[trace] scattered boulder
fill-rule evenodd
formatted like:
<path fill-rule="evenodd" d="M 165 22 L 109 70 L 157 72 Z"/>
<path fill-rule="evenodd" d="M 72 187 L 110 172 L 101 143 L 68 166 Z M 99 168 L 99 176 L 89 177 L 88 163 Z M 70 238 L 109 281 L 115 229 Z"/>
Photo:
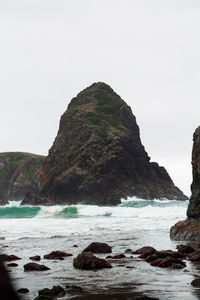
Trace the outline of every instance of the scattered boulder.
<path fill-rule="evenodd" d="M 191 283 L 192 286 L 195 287 L 200 288 L 200 278 L 195 278 L 197 279 L 194 279 Z"/>
<path fill-rule="evenodd" d="M 157 253 L 153 253 L 155 254 L 150 255 L 145 258 L 145 261 L 149 263 L 153 262 L 158 259 L 158 257 Z"/>
<path fill-rule="evenodd" d="M 13 255 L 1 254 L 0 257 L 1 260 L 4 261 L 9 261 L 20 260 L 21 258 L 15 255 Z"/>
<path fill-rule="evenodd" d="M 155 249 L 151 249 L 144 252 L 144 253 L 139 256 L 139 258 L 144 259 L 145 259 L 150 256 L 156 253 L 157 251 Z"/>
<path fill-rule="evenodd" d="M 186 258 L 186 254 L 177 251 L 167 250 L 157 251 L 155 248 L 146 246 L 132 252 L 135 254 L 142 254 L 138 257 L 140 258 L 151 264 L 151 266 L 155 266 L 163 268 L 167 268 L 170 267 L 176 269 L 180 269 L 186 267 L 186 265 L 182 260 Z"/>
<path fill-rule="evenodd" d="M 185 257 L 185 255 L 181 253 L 175 251 L 169 250 L 163 250 L 161 251 L 157 251 L 156 254 L 158 257 L 159 258 L 171 257 L 176 258 L 184 259 Z"/>
<path fill-rule="evenodd" d="M 63 260 L 64 258 L 65 257 L 72 256 L 74 255 L 61 251 L 52 251 L 51 253 L 44 255 L 44 259 L 48 259 L 59 260 Z"/>
<path fill-rule="evenodd" d="M 90 270 L 108 268 L 112 268 L 111 264 L 104 259 L 101 259 L 95 256 L 94 256 L 92 252 L 83 252 L 77 256 L 73 261 L 73 266 L 78 269 L 85 270 Z"/>
<path fill-rule="evenodd" d="M 134 251 L 132 251 L 132 254 L 143 254 L 148 251 L 152 250 L 152 251 L 156 252 L 158 251 L 154 248 L 149 246 L 145 246 L 143 247 L 138 249 Z"/>
<path fill-rule="evenodd" d="M 132 253 L 133 250 L 129 248 L 125 250 L 125 253 Z"/>
<path fill-rule="evenodd" d="M 151 266 L 159 266 L 159 265 L 162 261 L 164 259 L 161 258 L 159 258 L 150 263 Z"/>
<path fill-rule="evenodd" d="M 92 243 L 87 247 L 82 251 L 84 252 L 100 253 L 112 253 L 112 247 L 107 244 L 107 243 L 94 242 Z"/>
<path fill-rule="evenodd" d="M 40 261 L 41 259 L 42 258 L 38 255 L 34 256 L 28 258 L 31 260 L 36 261 Z"/>
<path fill-rule="evenodd" d="M 28 264 L 24 265 L 24 271 L 44 271 L 49 270 L 51 269 L 45 266 L 46 265 L 42 265 L 35 263 L 26 263 Z"/>
<path fill-rule="evenodd" d="M 106 259 L 122 259 L 127 257 L 123 254 L 119 254 L 117 255 L 111 256 L 107 256 Z"/>
<path fill-rule="evenodd" d="M 192 246 L 188 245 L 184 245 L 180 244 L 182 245 L 177 245 L 178 252 L 179 252 L 185 255 L 195 252 L 195 250 Z"/>
<path fill-rule="evenodd" d="M 180 253 L 175 251 L 169 250 L 156 251 L 152 250 L 149 250 L 143 253 L 143 254 L 139 256 L 139 258 L 144 259 L 148 262 L 152 262 L 159 258 L 173 257 L 174 258 L 184 259 L 185 257 L 185 255 L 180 252 Z"/>
<path fill-rule="evenodd" d="M 10 263 L 6 265 L 9 267 L 17 267 L 19 265 L 15 263 Z"/>
<path fill-rule="evenodd" d="M 178 264 L 184 266 L 182 267 L 186 267 L 186 264 L 179 259 L 178 259 L 171 257 L 167 257 L 163 259 L 162 259 L 158 266 L 162 268 L 166 268 L 170 267 L 174 264 Z"/>
<path fill-rule="evenodd" d="M 24 294 L 29 293 L 29 289 L 25 288 L 21 288 L 16 291 L 19 293 L 20 293 Z"/>
<path fill-rule="evenodd" d="M 200 261 L 200 251 L 198 250 L 194 252 L 193 252 L 188 255 L 188 259 L 191 261 Z"/>
<path fill-rule="evenodd" d="M 43 289 L 38 292 L 39 296 L 43 296 L 58 297 L 58 298 L 60 297 L 64 297 L 65 295 L 65 290 L 60 286 L 53 286 L 53 288 L 51 289 L 47 288 Z"/>
<path fill-rule="evenodd" d="M 77 248 L 79 246 L 75 244 L 75 245 L 72 246 L 75 248 Z"/>

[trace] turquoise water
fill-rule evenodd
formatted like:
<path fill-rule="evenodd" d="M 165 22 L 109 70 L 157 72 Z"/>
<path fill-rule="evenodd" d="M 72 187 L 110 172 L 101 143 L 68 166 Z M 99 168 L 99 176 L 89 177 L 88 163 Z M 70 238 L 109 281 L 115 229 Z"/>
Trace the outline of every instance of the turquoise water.
<path fill-rule="evenodd" d="M 121 207 L 131 207 L 140 208 L 148 206 L 151 207 L 186 207 L 184 206 L 188 205 L 188 201 L 183 201 L 165 200 L 137 200 L 133 201 L 126 201 L 119 205 Z"/>
<path fill-rule="evenodd" d="M 153 216 L 159 214 L 165 214 L 172 213 L 172 209 L 177 208 L 184 209 L 188 206 L 188 201 L 171 201 L 167 200 L 163 201 L 157 200 L 142 200 L 137 199 L 133 200 L 123 201 L 120 205 L 113 207 L 103 207 L 87 205 L 73 205 L 39 206 L 20 206 L 19 204 L 13 203 L 9 204 L 9 206 L 0 206 L 0 219 L 8 219 L 31 218 L 67 218 L 90 217 L 98 217 L 102 216 L 109 217 L 118 217 L 122 216 L 127 217 L 140 217 L 141 213 L 144 216 L 149 214 L 149 213 Z"/>
<path fill-rule="evenodd" d="M 38 212 L 41 208 L 36 206 L 34 207 L 29 207 L 23 206 L 25 207 L 18 207 L 15 206 L 11 207 L 0 207 L 0 219 L 5 218 L 32 218 L 36 216 Z"/>

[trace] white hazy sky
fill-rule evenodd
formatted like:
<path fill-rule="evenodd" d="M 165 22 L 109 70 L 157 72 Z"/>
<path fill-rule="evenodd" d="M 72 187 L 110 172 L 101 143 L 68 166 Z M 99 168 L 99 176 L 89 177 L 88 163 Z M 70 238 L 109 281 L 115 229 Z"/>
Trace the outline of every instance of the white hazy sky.
<path fill-rule="evenodd" d="M 180 187 L 186 194 L 190 195 L 192 135 L 196 127 L 200 125 L 199 115 L 200 103 L 200 0 L 33 0 L 0 0 L 0 101 L 1 105 L 0 116 L 0 152 L 11 151 L 23 151 L 46 155 L 57 133 L 60 116 L 65 111 L 70 100 L 80 91 L 94 82 L 103 81 L 108 84 L 130 105 L 140 127 L 142 141 L 152 161 L 156 161 L 161 165 L 165 166 L 176 185 Z"/>

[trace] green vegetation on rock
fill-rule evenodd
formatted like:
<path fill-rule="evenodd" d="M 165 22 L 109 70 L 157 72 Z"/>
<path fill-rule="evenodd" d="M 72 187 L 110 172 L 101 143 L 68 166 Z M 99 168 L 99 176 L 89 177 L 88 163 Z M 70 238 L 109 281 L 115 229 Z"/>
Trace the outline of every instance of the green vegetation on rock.
<path fill-rule="evenodd" d="M 120 110 L 122 106 L 125 106 L 131 111 L 130 107 L 106 84 L 102 83 L 97 89 L 92 90 L 88 88 L 82 92 L 78 94 L 76 98 L 73 98 L 68 107 L 66 114 L 73 114 L 73 117 L 84 117 L 84 122 L 87 127 L 99 137 L 103 139 L 107 137 L 108 134 L 114 132 L 120 135 L 125 135 L 130 134 L 126 127 L 121 124 L 120 119 Z"/>

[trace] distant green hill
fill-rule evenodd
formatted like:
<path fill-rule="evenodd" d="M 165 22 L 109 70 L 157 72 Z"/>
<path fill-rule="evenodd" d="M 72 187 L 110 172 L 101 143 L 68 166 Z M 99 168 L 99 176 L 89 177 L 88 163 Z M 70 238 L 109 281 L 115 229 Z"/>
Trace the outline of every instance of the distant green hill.
<path fill-rule="evenodd" d="M 4 153 L 0 153 L 0 204 L 4 204 L 8 202 L 8 200 L 19 200 L 23 199 L 26 193 L 30 191 L 36 194 L 40 193 L 39 192 L 39 183 L 41 170 L 44 162 L 45 158 L 44 156 L 21 152 L 6 152 Z"/>

